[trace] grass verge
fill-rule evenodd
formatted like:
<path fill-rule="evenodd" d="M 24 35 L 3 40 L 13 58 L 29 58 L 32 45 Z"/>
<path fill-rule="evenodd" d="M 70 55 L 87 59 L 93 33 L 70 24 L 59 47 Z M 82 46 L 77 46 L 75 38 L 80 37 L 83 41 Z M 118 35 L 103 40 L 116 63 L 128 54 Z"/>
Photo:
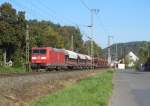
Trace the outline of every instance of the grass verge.
<path fill-rule="evenodd" d="M 63 90 L 57 92 L 49 95 L 45 97 L 41 98 L 39 99 L 41 100 L 36 101 L 31 104 L 31 106 L 108 106 L 108 102 L 110 97 L 112 93 L 112 71 L 108 71 L 103 73 L 102 73 L 95 76 L 89 77 L 85 79 L 80 81 L 80 82 L 68 87 Z"/>
<path fill-rule="evenodd" d="M 24 72 L 26 71 L 24 67 L 6 67 L 8 66 L 4 67 L 5 66 L 1 67 L 0 68 L 0 73 L 12 73 L 17 72 L 15 73 Z"/>

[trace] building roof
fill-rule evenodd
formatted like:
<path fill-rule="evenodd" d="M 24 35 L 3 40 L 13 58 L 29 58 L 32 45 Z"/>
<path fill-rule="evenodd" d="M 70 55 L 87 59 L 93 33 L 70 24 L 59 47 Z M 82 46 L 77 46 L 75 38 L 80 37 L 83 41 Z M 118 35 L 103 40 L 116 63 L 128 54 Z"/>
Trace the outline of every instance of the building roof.
<path fill-rule="evenodd" d="M 135 61 L 139 60 L 139 58 L 131 51 L 130 51 L 127 56 L 128 56 L 129 59 Z"/>

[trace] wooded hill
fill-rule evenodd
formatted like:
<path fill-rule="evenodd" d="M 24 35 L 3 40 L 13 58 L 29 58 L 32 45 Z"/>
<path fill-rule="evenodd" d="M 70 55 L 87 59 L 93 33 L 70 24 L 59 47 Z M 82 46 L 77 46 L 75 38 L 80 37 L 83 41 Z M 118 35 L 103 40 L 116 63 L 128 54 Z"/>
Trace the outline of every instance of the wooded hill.
<path fill-rule="evenodd" d="M 116 51 L 117 49 L 117 53 L 118 59 L 120 59 L 124 57 L 131 51 L 136 55 L 139 57 L 141 57 L 140 51 L 144 51 L 141 49 L 145 48 L 146 49 L 145 45 L 150 44 L 150 42 L 144 41 L 136 41 L 134 42 L 120 43 L 114 44 L 110 46 L 110 48 L 112 59 L 115 59 L 116 55 Z M 104 49 L 103 50 L 103 54 L 106 58 L 108 54 L 108 47 Z M 146 53 L 145 55 L 147 55 Z"/>
<path fill-rule="evenodd" d="M 16 65 L 20 65 L 25 63 L 25 59 L 26 31 L 26 26 L 29 25 L 29 32 L 30 40 L 29 38 L 30 45 L 30 49 L 33 47 L 46 46 L 50 47 L 59 48 L 71 49 L 71 40 L 73 35 L 73 41 L 74 51 L 81 53 L 83 53 L 88 54 L 90 49 L 90 41 L 85 41 L 82 39 L 82 35 L 79 28 L 78 27 L 70 26 L 62 26 L 58 24 L 56 24 L 50 21 L 44 21 L 46 20 L 40 21 L 36 20 L 26 20 L 24 11 L 18 11 L 14 8 L 9 3 L 5 3 L 1 5 L 0 6 L 0 61 L 3 61 L 3 57 L 4 51 L 7 55 L 7 61 L 12 60 L 15 66 Z M 102 53 L 100 45 L 99 47 L 94 41 L 94 55 L 97 56 L 101 56 Z"/>

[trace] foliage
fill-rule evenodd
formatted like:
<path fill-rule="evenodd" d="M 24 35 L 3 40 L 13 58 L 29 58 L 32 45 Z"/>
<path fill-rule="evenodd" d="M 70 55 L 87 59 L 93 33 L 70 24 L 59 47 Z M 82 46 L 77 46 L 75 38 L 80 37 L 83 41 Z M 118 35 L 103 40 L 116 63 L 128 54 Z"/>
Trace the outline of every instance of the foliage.
<path fill-rule="evenodd" d="M 147 64 L 150 64 L 150 57 L 148 57 L 146 61 Z"/>
<path fill-rule="evenodd" d="M 56 32 L 52 26 L 50 26 L 49 22 L 43 21 L 39 22 L 35 20 L 31 21 L 30 19 L 29 24 L 30 28 L 29 32 L 31 33 L 29 33 L 30 37 L 31 47 L 38 46 L 36 47 L 43 46 L 48 46 L 60 48 L 64 47 L 64 45 L 63 38 L 57 33 L 59 32 Z"/>
<path fill-rule="evenodd" d="M 12 8 L 12 7 L 9 3 L 5 3 L 0 6 L 0 14 L 1 12 L 0 19 L 0 46 L 3 51 L 5 49 L 7 53 L 8 60 L 7 61 L 14 58 L 13 62 L 14 61 L 16 64 L 20 63 L 16 61 L 17 58 L 21 59 L 21 58 L 23 54 L 23 52 L 21 52 L 21 49 L 24 47 L 25 43 L 25 39 L 24 41 L 25 35 L 25 25 L 26 27 L 25 13 L 23 12 L 18 12 L 18 14 L 14 8 Z M 15 51 L 18 49 L 18 52 Z M 14 57 L 14 56 L 18 56 L 19 57 Z"/>
<path fill-rule="evenodd" d="M 139 55 L 140 59 L 140 63 L 143 63 L 147 61 L 148 57 L 150 57 L 150 42 L 145 42 L 143 47 L 141 47 L 138 55 Z"/>
<path fill-rule="evenodd" d="M 138 60 L 135 64 L 134 69 L 139 70 L 140 70 L 141 66 L 141 64 Z"/>
<path fill-rule="evenodd" d="M 102 51 L 101 47 L 99 47 L 93 40 L 93 46 L 94 56 L 97 57 L 101 57 L 102 55 Z M 89 54 L 90 56 L 91 50 L 91 41 L 89 40 L 84 43 L 84 47 L 86 48 L 84 52 Z"/>
<path fill-rule="evenodd" d="M 139 70 L 141 68 L 141 64 L 150 64 L 150 42 L 144 42 L 143 46 L 141 47 L 140 48 L 139 53 L 138 51 L 139 62 L 138 60 L 135 66 L 135 68 Z"/>
<path fill-rule="evenodd" d="M 22 73 L 26 71 L 24 67 L 1 67 L 0 69 L 0 73 L 13 73 L 17 72 L 18 73 Z"/>
<path fill-rule="evenodd" d="M 112 72 L 108 71 L 98 75 L 90 77 L 80 81 L 79 83 L 73 85 L 68 87 L 63 90 L 52 94 L 42 98 L 38 101 L 35 102 L 30 105 L 33 106 L 108 106 L 109 97 L 111 96 L 112 92 Z"/>

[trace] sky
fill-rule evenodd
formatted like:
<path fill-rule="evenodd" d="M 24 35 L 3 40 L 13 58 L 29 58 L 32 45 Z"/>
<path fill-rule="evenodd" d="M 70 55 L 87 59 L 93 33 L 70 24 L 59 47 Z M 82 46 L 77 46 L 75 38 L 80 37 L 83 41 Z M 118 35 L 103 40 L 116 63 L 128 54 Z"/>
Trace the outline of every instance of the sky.
<path fill-rule="evenodd" d="M 13 7 L 19 11 L 25 11 L 26 13 L 26 18 L 28 19 L 47 20 L 63 25 L 72 25 L 80 28 L 81 32 L 83 35 L 83 39 L 86 40 L 88 39 L 87 36 L 93 36 L 94 41 L 100 46 L 103 48 L 107 47 L 108 37 L 109 36 L 113 36 L 112 40 L 111 38 L 111 43 L 129 42 L 132 41 L 150 41 L 150 1 L 148 0 L 0 0 L 0 4 L 7 2 L 11 3 Z M 100 11 L 92 16 L 94 16 L 93 21 L 93 34 L 91 34 L 91 29 L 87 26 L 91 25 L 91 13 L 89 9 L 97 9 Z"/>

